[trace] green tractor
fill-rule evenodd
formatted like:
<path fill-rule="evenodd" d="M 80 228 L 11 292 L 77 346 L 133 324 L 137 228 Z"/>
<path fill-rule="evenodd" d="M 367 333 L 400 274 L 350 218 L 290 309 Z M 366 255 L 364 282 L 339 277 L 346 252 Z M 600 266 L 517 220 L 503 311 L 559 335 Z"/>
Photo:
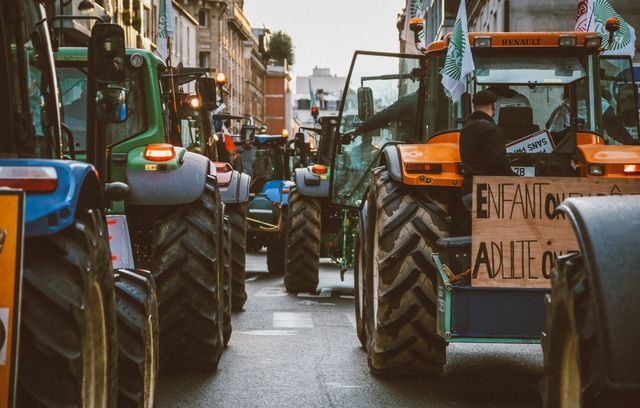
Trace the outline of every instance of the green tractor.
<path fill-rule="evenodd" d="M 126 189 L 110 201 L 109 214 L 124 216 L 121 220 L 131 240 L 132 256 L 129 265 L 151 271 L 157 291 L 160 341 L 160 361 L 163 366 L 215 369 L 224 347 L 223 238 L 223 206 L 216 178 L 216 168 L 207 157 L 190 151 L 181 145 L 180 135 L 177 131 L 174 106 L 164 102 L 171 91 L 162 77 L 171 70 L 158 57 L 145 50 L 127 49 L 123 63 L 125 70 L 123 85 L 126 105 L 125 119 L 120 122 L 101 124 L 95 128 L 87 127 L 90 113 L 82 108 L 88 93 L 86 75 L 88 56 L 87 49 L 80 47 L 60 47 L 55 56 L 56 68 L 61 90 L 64 120 L 74 133 L 74 155 L 91 160 L 92 151 L 98 167 L 104 170 L 101 176 L 110 182 L 126 182 Z M 94 146 L 93 131 L 103 135 L 100 145 Z"/>
<path fill-rule="evenodd" d="M 331 205 L 329 197 L 329 175 L 331 171 L 331 155 L 334 147 L 337 124 L 337 116 L 322 116 L 317 119 L 317 126 L 313 128 L 301 128 L 301 130 L 311 133 L 316 142 L 317 149 L 312 153 L 309 148 L 309 143 L 305 143 L 305 133 L 295 134 L 293 152 L 293 157 L 297 159 L 293 166 L 293 178 L 295 185 L 291 190 L 289 198 L 289 214 L 285 231 L 285 259 L 284 282 L 288 292 L 315 292 L 319 281 L 319 265 L 321 257 L 329 257 L 340 266 L 341 277 L 353 267 L 355 228 L 357 221 L 357 212 Z"/>

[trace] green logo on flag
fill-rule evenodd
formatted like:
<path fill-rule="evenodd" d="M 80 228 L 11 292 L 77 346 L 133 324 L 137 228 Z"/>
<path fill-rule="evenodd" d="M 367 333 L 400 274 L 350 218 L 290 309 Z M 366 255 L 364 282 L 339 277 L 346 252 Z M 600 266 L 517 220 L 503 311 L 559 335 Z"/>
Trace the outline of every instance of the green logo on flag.
<path fill-rule="evenodd" d="M 459 18 L 455 23 L 449 43 L 444 67 L 443 68 L 445 75 L 457 81 L 459 81 L 461 77 L 463 55 L 466 45 L 467 40 L 463 34 L 462 22 Z"/>
<path fill-rule="evenodd" d="M 629 46 L 631 39 L 631 34 L 629 26 L 613 8 L 607 0 L 595 0 L 593 10 L 594 16 L 593 20 L 594 24 L 594 30 L 600 34 L 602 39 L 602 45 L 605 50 L 616 51 L 620 50 Z M 609 45 L 609 37 L 605 27 L 606 20 L 611 17 L 616 17 L 620 22 L 620 29 L 614 34 L 613 42 Z"/>

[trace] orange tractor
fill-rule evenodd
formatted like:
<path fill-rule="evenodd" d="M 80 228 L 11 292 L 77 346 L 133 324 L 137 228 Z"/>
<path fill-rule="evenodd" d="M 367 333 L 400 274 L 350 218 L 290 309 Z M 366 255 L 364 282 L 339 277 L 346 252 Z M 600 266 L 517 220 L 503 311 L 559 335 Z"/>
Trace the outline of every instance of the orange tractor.
<path fill-rule="evenodd" d="M 468 38 L 476 66 L 459 101 L 451 101 L 440 82 L 450 37 L 431 43 L 420 56 L 356 51 L 346 84 L 339 119 L 339 142 L 335 151 L 330 193 L 333 204 L 360 210 L 355 273 L 357 330 L 373 373 L 412 372 L 440 374 L 446 361 L 446 346 L 452 342 L 505 343 L 538 343 L 542 332 L 545 355 L 558 345 L 546 339 L 562 337 L 563 326 L 546 327 L 545 304 L 558 258 L 581 251 L 567 219 L 557 209 L 565 197 L 640 193 L 640 146 L 635 146 L 638 135 L 637 102 L 630 57 L 601 57 L 601 40 L 597 33 L 573 32 L 557 33 L 523 32 L 519 33 L 469 33 Z M 474 177 L 473 208 L 470 215 L 462 206 L 460 188 L 463 179 L 458 140 L 465 118 L 471 111 L 470 95 L 489 87 L 499 93 L 497 123 L 506 139 L 508 156 L 514 172 L 525 177 Z M 411 94 L 417 95 L 413 113 L 373 131 L 360 132 L 392 105 Z M 561 384 L 562 371 L 547 366 L 544 384 Z M 550 400 L 564 392 L 545 388 Z M 626 354 L 610 352 L 612 358 Z"/>

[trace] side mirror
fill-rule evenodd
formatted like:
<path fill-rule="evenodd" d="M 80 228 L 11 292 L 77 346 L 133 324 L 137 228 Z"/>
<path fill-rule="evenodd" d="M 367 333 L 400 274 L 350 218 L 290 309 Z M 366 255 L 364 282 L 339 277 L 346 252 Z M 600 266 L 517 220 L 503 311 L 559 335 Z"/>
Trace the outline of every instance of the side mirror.
<path fill-rule="evenodd" d="M 198 78 L 196 82 L 196 93 L 201 99 L 203 108 L 207 110 L 214 110 L 217 106 L 216 83 L 215 79 L 211 78 Z"/>
<path fill-rule="evenodd" d="M 310 153 L 310 147 L 308 143 L 305 143 L 305 137 L 304 133 L 300 132 L 299 132 L 295 134 L 294 139 L 294 146 L 297 153 L 301 156 L 308 156 Z"/>
<path fill-rule="evenodd" d="M 358 118 L 363 121 L 372 116 L 373 112 L 373 93 L 371 87 L 361 87 L 357 89 L 358 109 Z"/>
<path fill-rule="evenodd" d="M 94 80 L 99 83 L 122 83 L 125 79 L 125 52 L 124 31 L 118 24 L 94 24 L 89 42 L 88 58 L 89 68 L 93 75 Z"/>
<path fill-rule="evenodd" d="M 96 120 L 109 123 L 122 122 L 127 119 L 126 90 L 122 87 L 115 87 L 103 87 L 97 90 L 96 95 Z"/>
<path fill-rule="evenodd" d="M 242 126 L 240 134 L 240 139 L 243 146 L 247 146 L 248 147 L 253 145 L 255 141 L 255 126 L 246 124 Z"/>

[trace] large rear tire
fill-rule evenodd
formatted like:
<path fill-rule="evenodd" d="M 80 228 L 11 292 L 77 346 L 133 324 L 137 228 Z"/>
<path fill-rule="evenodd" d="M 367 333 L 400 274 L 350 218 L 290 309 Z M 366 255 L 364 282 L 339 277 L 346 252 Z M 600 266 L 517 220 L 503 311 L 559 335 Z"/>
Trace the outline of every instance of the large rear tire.
<path fill-rule="evenodd" d="M 222 216 L 220 196 L 214 181 L 208 177 L 205 190 L 200 198 L 192 203 L 164 209 L 154 222 L 152 237 L 152 272 L 156 280 L 160 325 L 160 355 L 162 367 L 175 366 L 211 370 L 216 369 L 224 347 L 223 341 L 224 275 L 221 256 L 222 252 Z"/>
<path fill-rule="evenodd" d="M 610 407 L 637 407 L 640 403 L 640 395 L 636 392 L 609 389 L 605 390 L 600 387 L 603 383 L 600 378 L 606 373 L 606 352 L 602 343 L 598 337 L 595 297 L 586 273 L 583 254 L 575 254 L 560 261 L 558 269 L 552 273 L 552 294 L 546 297 L 547 321 L 546 333 L 542 342 L 544 354 L 544 376 L 542 382 L 543 403 L 546 408 L 593 407 L 599 408 Z M 629 343 L 629 353 L 637 352 L 637 344 Z"/>
<path fill-rule="evenodd" d="M 27 239 L 25 243 L 24 269 L 19 366 L 19 379 L 18 406 L 39 407 L 68 406 L 115 407 L 117 388 L 117 347 L 114 284 L 105 219 L 100 210 L 78 210 L 74 224 L 55 235 Z"/>
<path fill-rule="evenodd" d="M 372 177 L 369 199 L 375 208 L 367 217 L 373 217 L 374 227 L 369 229 L 368 241 L 372 261 L 366 263 L 365 294 L 367 352 L 370 371 L 375 374 L 419 372 L 429 374 L 441 373 L 446 360 L 445 348 L 447 343 L 437 335 L 437 304 L 436 281 L 437 271 L 430 258 L 437 239 L 448 235 L 449 221 L 443 214 L 442 204 L 427 196 L 416 197 L 409 188 L 391 179 L 387 170 L 381 167 L 375 170 Z"/>
<path fill-rule="evenodd" d="M 288 224 L 285 229 L 286 233 L 284 237 L 284 284 L 288 292 L 315 292 L 319 281 L 320 246 L 321 236 L 321 218 L 322 214 L 321 205 L 318 200 L 301 195 L 294 187 L 290 194 L 288 206 L 289 216 L 287 220 Z"/>
<path fill-rule="evenodd" d="M 247 228 L 246 220 L 247 216 L 247 202 L 232 204 L 227 205 L 225 209 L 226 214 L 228 214 L 231 225 L 231 250 L 232 254 L 231 261 L 231 311 L 241 311 L 247 299 L 246 286 L 245 280 L 246 276 Z"/>
<path fill-rule="evenodd" d="M 143 270 L 131 270 L 121 269 L 116 272 L 115 279 L 118 329 L 118 381 L 119 385 L 118 400 L 118 407 L 131 407 L 148 408 L 153 407 L 155 402 L 156 386 L 158 374 L 159 339 L 158 326 L 158 309 L 155 285 L 153 277 L 150 272 Z"/>

